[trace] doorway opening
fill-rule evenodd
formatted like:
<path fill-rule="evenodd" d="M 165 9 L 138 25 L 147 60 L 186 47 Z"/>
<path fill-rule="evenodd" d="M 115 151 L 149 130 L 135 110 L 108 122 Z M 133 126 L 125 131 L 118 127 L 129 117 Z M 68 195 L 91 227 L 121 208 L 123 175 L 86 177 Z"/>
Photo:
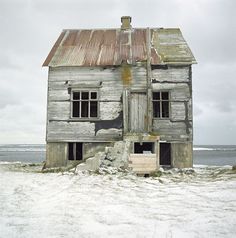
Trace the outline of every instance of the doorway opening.
<path fill-rule="evenodd" d="M 83 143 L 79 142 L 75 142 L 77 143 L 68 143 L 69 147 L 68 160 L 83 160 Z"/>
<path fill-rule="evenodd" d="M 154 150 L 155 152 L 154 147 L 155 147 L 154 144 L 155 143 L 145 142 L 142 143 L 136 142 L 134 144 L 134 153 L 141 154 L 151 154 L 155 153 Z"/>
<path fill-rule="evenodd" d="M 171 143 L 160 143 L 160 165 L 169 166 L 171 166 Z"/>

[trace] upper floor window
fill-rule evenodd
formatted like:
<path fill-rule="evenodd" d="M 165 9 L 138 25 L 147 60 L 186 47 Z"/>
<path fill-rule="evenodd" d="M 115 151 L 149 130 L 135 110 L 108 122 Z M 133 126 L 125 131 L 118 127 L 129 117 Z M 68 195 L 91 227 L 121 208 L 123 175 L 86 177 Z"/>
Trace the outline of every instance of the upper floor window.
<path fill-rule="evenodd" d="M 72 117 L 77 118 L 98 118 L 98 92 L 96 91 L 72 91 L 71 101 L 72 103 Z"/>
<path fill-rule="evenodd" d="M 160 92 L 153 92 L 152 96 L 153 104 L 153 117 L 156 118 L 169 118 L 170 114 L 169 105 L 169 92 L 167 91 L 162 91 Z"/>

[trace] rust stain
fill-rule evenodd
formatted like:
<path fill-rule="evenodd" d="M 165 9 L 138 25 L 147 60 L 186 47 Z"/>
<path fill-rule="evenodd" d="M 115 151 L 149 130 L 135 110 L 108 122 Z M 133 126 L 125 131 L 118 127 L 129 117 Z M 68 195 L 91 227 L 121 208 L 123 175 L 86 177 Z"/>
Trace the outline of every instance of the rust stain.
<path fill-rule="evenodd" d="M 124 86 L 129 86 L 131 84 L 132 80 L 132 76 L 131 65 L 129 65 L 125 63 L 123 63 L 122 66 L 122 72 L 121 76 L 122 80 Z"/>

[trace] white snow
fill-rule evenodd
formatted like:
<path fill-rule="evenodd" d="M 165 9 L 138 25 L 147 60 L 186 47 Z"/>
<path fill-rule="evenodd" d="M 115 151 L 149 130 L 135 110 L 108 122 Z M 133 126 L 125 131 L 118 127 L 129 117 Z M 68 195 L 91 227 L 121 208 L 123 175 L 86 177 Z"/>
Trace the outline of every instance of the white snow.
<path fill-rule="evenodd" d="M 0 164 L 0 237 L 20 237 L 48 237 L 52 238 L 67 237 L 166 237 L 234 237 L 236 233 L 236 172 L 229 167 L 196 167 L 194 172 L 172 170 L 157 178 L 143 178 L 128 174 L 106 175 L 92 175 L 82 172 L 76 175 L 72 173 L 52 173 L 45 174 L 34 172 L 38 167 L 23 166 L 19 164 Z"/>

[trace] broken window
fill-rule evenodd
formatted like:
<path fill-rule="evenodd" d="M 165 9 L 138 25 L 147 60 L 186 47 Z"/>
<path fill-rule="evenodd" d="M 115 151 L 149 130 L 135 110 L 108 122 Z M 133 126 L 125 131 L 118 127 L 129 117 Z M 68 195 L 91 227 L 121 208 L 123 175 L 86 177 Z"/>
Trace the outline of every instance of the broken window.
<path fill-rule="evenodd" d="M 77 118 L 97 118 L 98 116 L 98 92 L 96 91 L 74 91 L 73 90 L 71 99 L 72 103 L 72 117 Z"/>
<path fill-rule="evenodd" d="M 75 143 L 68 143 L 69 150 L 68 151 L 68 160 L 82 160 L 83 158 L 83 143 L 77 142 Z"/>
<path fill-rule="evenodd" d="M 165 91 L 166 92 L 163 91 L 159 92 L 153 92 L 152 96 L 153 106 L 153 117 L 156 118 L 169 118 L 169 92 Z"/>
<path fill-rule="evenodd" d="M 154 143 L 150 142 L 146 142 L 138 143 L 140 142 L 135 142 L 134 145 L 134 153 L 143 154 L 149 154 L 154 153 Z"/>

